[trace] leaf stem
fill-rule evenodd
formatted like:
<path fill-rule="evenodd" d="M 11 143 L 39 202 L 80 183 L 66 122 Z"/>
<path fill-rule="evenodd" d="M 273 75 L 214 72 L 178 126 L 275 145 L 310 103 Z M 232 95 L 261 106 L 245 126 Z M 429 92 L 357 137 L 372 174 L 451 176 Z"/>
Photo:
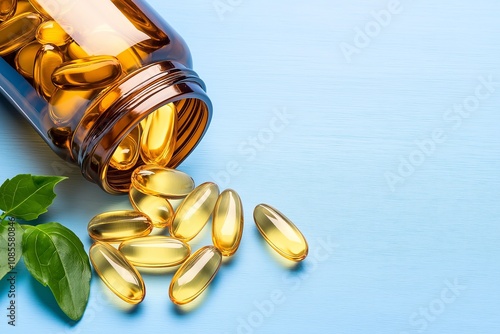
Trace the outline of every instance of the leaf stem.
<path fill-rule="evenodd" d="M 5 212 L 4 211 L 0 217 L 0 224 L 4 224 L 5 221 L 6 223 L 6 219 L 8 216 L 9 215 Z"/>

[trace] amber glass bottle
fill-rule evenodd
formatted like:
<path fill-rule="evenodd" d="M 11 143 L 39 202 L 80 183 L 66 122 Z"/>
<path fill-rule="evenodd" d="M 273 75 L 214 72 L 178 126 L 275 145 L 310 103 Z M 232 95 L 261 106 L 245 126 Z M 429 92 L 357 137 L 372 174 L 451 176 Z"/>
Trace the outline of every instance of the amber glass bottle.
<path fill-rule="evenodd" d="M 109 193 L 128 192 L 132 170 L 145 163 L 155 163 L 174 168 L 186 158 L 203 136 L 210 122 L 212 107 L 203 82 L 193 70 L 190 52 L 182 38 L 142 0 L 2 0 L 0 11 L 0 90 L 25 117 L 55 152 L 61 157 L 78 165 L 86 178 L 96 183 Z M 170 151 L 163 146 L 171 146 Z"/>

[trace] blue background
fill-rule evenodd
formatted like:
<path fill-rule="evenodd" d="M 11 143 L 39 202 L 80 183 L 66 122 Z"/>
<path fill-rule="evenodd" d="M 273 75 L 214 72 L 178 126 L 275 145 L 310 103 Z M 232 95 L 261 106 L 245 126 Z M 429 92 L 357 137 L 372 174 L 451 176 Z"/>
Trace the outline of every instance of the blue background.
<path fill-rule="evenodd" d="M 392 8 L 388 1 L 336 0 L 169 1 L 149 0 L 150 4 L 186 39 L 194 57 L 196 70 L 205 81 L 214 104 L 214 118 L 205 139 L 180 168 L 192 175 L 197 183 L 212 180 L 238 191 L 244 202 L 246 224 L 242 246 L 233 261 L 224 265 L 202 302 L 190 311 L 176 309 L 167 297 L 171 275 L 144 275 L 148 293 L 143 304 L 130 310 L 110 294 L 95 275 L 87 312 L 79 324 L 70 323 L 58 309 L 49 293 L 30 277 L 21 263 L 18 267 L 17 328 L 7 327 L 7 283 L 0 283 L 0 331 L 50 333 L 270 333 L 500 333 L 499 240 L 500 154 L 500 83 L 485 86 L 481 80 L 500 82 L 499 1 L 488 0 L 468 1 L 400 0 L 397 13 L 379 24 L 371 13 Z M 99 212 L 129 207 L 127 198 L 108 195 L 82 177 L 77 169 L 58 159 L 8 102 L 0 98 L 0 176 L 2 180 L 20 173 L 67 175 L 71 178 L 58 186 L 56 203 L 40 222 L 59 221 L 75 231 L 88 249 L 91 243 L 85 229 L 90 218 Z M 256 231 L 251 212 L 260 201 L 276 206 L 297 224 L 310 242 L 310 256 L 300 267 L 288 268 L 271 254 Z M 210 232 L 206 229 L 193 248 L 210 243 Z M 287 115 L 286 122 L 276 122 L 276 113 Z M 226 3 L 225 12 L 217 12 L 215 4 Z M 251 137 L 257 138 L 258 149 L 251 146 Z M 360 36 L 367 29 L 370 35 Z"/>

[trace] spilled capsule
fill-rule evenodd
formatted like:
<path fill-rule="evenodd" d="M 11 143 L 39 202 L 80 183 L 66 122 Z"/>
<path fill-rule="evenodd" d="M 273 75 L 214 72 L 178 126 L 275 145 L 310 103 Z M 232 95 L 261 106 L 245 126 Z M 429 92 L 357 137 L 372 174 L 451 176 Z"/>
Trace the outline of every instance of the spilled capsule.
<path fill-rule="evenodd" d="M 0 0 L 0 22 L 4 21 L 11 18 L 13 16 L 14 16 L 16 10 L 17 2 L 16 0 Z"/>
<path fill-rule="evenodd" d="M 122 242 L 119 247 L 120 252 L 125 256 L 130 263 L 136 266 L 150 268 L 159 268 L 176 266 L 184 262 L 190 255 L 190 249 L 189 245 L 177 239 L 165 236 L 147 236 L 149 237 L 136 238 Z"/>
<path fill-rule="evenodd" d="M 236 252 L 240 244 L 243 232 L 244 220 L 242 204 L 239 196 L 233 189 L 227 189 L 221 193 L 217 201 L 213 212 L 212 235 L 214 246 L 218 248 L 224 256 L 231 256 Z"/>
<path fill-rule="evenodd" d="M 131 180 L 132 186 L 144 193 L 151 195 L 163 197 L 169 199 L 176 199 L 186 197 L 194 188 L 194 181 L 190 176 L 183 172 L 174 169 L 166 168 L 154 165 L 143 165 L 134 170 Z"/>
<path fill-rule="evenodd" d="M 170 234 L 174 237 L 186 241 L 192 240 L 203 228 L 205 226 L 213 212 L 219 193 L 219 189 L 217 185 L 211 182 L 207 182 L 200 185 L 191 192 L 182 202 L 177 209 L 172 223 L 170 227 Z"/>
<path fill-rule="evenodd" d="M 174 214 L 174 210 L 172 206 L 168 200 L 164 198 L 156 196 L 145 194 L 133 187 L 131 187 L 129 191 L 129 198 L 131 203 L 135 210 L 142 212 L 151 218 L 154 226 L 158 228 L 163 228 L 171 225 L 173 218 Z"/>
<path fill-rule="evenodd" d="M 56 68 L 62 64 L 64 60 L 64 55 L 55 45 L 46 44 L 41 47 L 36 56 L 34 67 L 34 85 L 39 94 L 49 100 L 55 92 L 56 88 L 52 81 L 52 74 Z"/>
<path fill-rule="evenodd" d="M 28 78 L 33 78 L 34 72 L 34 65 L 37 54 L 41 47 L 41 44 L 36 41 L 33 41 L 20 49 L 17 53 L 14 61 L 16 68 L 16 70 L 24 76 Z"/>
<path fill-rule="evenodd" d="M 0 56 L 4 56 L 20 48 L 30 42 L 34 39 L 36 30 L 42 21 L 42 19 L 40 15 L 33 13 L 23 13 L 25 14 L 18 15 L 4 22 L 0 26 Z"/>
<path fill-rule="evenodd" d="M 176 304 L 181 305 L 189 303 L 195 299 L 206 289 L 217 273 L 220 267 L 222 260 L 222 255 L 219 250 L 212 246 L 205 246 L 190 256 L 182 266 L 178 269 L 173 278 L 169 288 L 169 298 Z"/>
<path fill-rule="evenodd" d="M 113 154 L 110 161 L 110 165 L 115 168 L 119 170 L 127 170 L 133 168 L 136 164 L 139 158 L 139 142 L 141 134 L 140 127 L 135 127 L 120 143 Z"/>
<path fill-rule="evenodd" d="M 119 251 L 110 245 L 98 242 L 90 247 L 89 256 L 93 266 L 97 274 L 110 290 L 123 300 L 131 304 L 137 304 L 143 301 L 145 294 L 145 284 L 140 274 L 127 260 Z"/>
<path fill-rule="evenodd" d="M 46 21 L 39 25 L 36 31 L 36 38 L 40 44 L 51 44 L 56 46 L 61 47 L 67 44 L 72 40 L 70 36 L 57 22 L 50 20 L 52 21 Z"/>
<path fill-rule="evenodd" d="M 276 209 L 266 204 L 261 204 L 256 206 L 253 214 L 256 225 L 261 234 L 271 247 L 284 257 L 290 260 L 298 262 L 304 260 L 308 253 L 308 245 L 306 239 L 300 231 L 289 219 Z"/>
<path fill-rule="evenodd" d="M 88 232 L 90 237 L 96 241 L 111 242 L 117 242 L 149 235 L 153 229 L 153 225 L 149 217 L 140 212 L 134 211 L 123 211 L 112 211 L 99 214 L 93 217 L 88 224 Z"/>
<path fill-rule="evenodd" d="M 81 89 L 93 89 L 102 88 L 109 85 L 115 81 L 121 76 L 122 72 L 120 63 L 117 58 L 110 56 L 95 56 L 66 62 L 56 69 L 52 75 L 52 80 L 55 85 L 61 88 L 66 89 L 76 88 Z"/>
<path fill-rule="evenodd" d="M 140 153 L 143 161 L 146 163 L 156 164 L 162 166 L 166 166 L 170 161 L 175 150 L 177 134 L 177 113 L 175 105 L 172 102 L 155 111 L 140 123 L 143 129 L 143 134 L 141 138 L 141 148 Z"/>

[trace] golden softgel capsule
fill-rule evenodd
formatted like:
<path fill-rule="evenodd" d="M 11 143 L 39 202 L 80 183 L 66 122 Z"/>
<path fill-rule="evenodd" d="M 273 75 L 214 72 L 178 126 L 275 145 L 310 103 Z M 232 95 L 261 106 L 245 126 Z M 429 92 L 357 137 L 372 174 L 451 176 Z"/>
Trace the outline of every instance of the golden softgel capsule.
<path fill-rule="evenodd" d="M 207 182 L 194 189 L 182 202 L 177 209 L 171 226 L 170 227 L 170 234 L 174 237 L 186 241 L 192 240 L 203 228 L 205 226 L 213 212 L 219 193 L 219 189 L 217 185 L 211 182 Z"/>
<path fill-rule="evenodd" d="M 118 250 L 108 244 L 97 242 L 90 249 L 89 254 L 90 259 L 95 270 L 98 275 L 110 290 L 123 300 L 131 304 L 137 304 L 143 301 L 145 294 L 145 286 L 142 278 L 139 273 Z"/>
<path fill-rule="evenodd" d="M 102 88 L 109 85 L 118 79 L 122 73 L 121 65 L 117 58 L 110 56 L 97 56 L 74 60 L 64 63 L 63 65 L 56 69 L 52 76 L 52 80 L 56 86 L 65 89 L 70 89 L 74 88 L 83 89 L 93 89 Z"/>
<path fill-rule="evenodd" d="M 52 96 L 56 89 L 56 87 L 52 81 L 52 74 L 64 61 L 64 56 L 57 46 L 46 44 L 41 47 L 37 54 L 34 66 L 34 81 L 35 87 L 40 95 L 44 97 L 48 100 Z"/>
<path fill-rule="evenodd" d="M 132 175 L 132 186 L 144 193 L 169 199 L 177 199 L 186 197 L 194 188 L 194 180 L 187 174 L 177 170 L 162 167 L 154 165 L 144 165 L 137 168 Z"/>
<path fill-rule="evenodd" d="M 71 123 L 75 123 L 75 117 L 81 108 L 87 104 L 90 99 L 98 93 L 98 91 L 86 90 L 70 90 L 56 89 L 51 97 L 49 107 L 49 114 L 52 121 L 59 126 L 65 126 Z"/>
<path fill-rule="evenodd" d="M 59 47 L 65 46 L 67 44 L 71 41 L 71 37 L 57 22 L 53 21 L 46 21 L 39 26 L 36 31 L 36 38 L 40 44 L 51 44 L 55 45 Z"/>
<path fill-rule="evenodd" d="M 16 9 L 17 1 L 15 0 L 0 0 L 0 22 L 6 20 L 10 18 L 14 15 Z"/>
<path fill-rule="evenodd" d="M 256 225 L 261 234 L 271 247 L 284 257 L 290 260 L 298 262 L 304 260 L 308 253 L 308 245 L 306 239 L 296 226 L 285 216 L 282 213 L 270 206 L 265 204 L 260 204 L 255 209 L 253 214 Z"/>
<path fill-rule="evenodd" d="M 110 161 L 110 165 L 115 168 L 119 170 L 127 170 L 132 168 L 137 162 L 139 158 L 139 144 L 141 133 L 140 127 L 137 127 L 132 130 L 132 132 L 125 137 L 120 143 L 116 149 Z"/>
<path fill-rule="evenodd" d="M 146 236 L 150 234 L 153 228 L 153 225 L 149 217 L 140 212 L 134 211 L 112 211 L 99 214 L 92 218 L 88 225 L 88 232 L 91 238 L 98 241 L 111 242 L 118 242 L 134 238 Z"/>
<path fill-rule="evenodd" d="M 162 228 L 170 226 L 172 222 L 174 215 L 174 210 L 172 206 L 168 200 L 164 198 L 156 196 L 145 194 L 133 187 L 131 187 L 129 193 L 129 198 L 131 203 L 135 210 L 145 213 L 152 221 L 154 226 L 158 228 Z"/>
<path fill-rule="evenodd" d="M 181 305 L 186 304 L 192 301 L 196 298 L 206 289 L 217 273 L 220 267 L 222 260 L 222 255 L 219 250 L 212 246 L 205 246 L 190 256 L 188 260 L 178 269 L 173 278 L 169 290 L 169 298 L 176 304 Z"/>
<path fill-rule="evenodd" d="M 20 49 L 16 55 L 15 60 L 15 66 L 19 73 L 28 78 L 33 78 L 34 72 L 34 65 L 37 54 L 41 47 L 41 45 L 37 41 L 33 41 Z"/>
<path fill-rule="evenodd" d="M 214 246 L 218 248 L 224 256 L 232 256 L 238 249 L 243 234 L 244 220 L 243 210 L 241 200 L 238 194 L 233 189 L 227 189 L 221 193 L 217 201 L 213 212 L 212 235 Z"/>
<path fill-rule="evenodd" d="M 128 240 L 120 244 L 119 249 L 122 254 L 135 266 L 150 268 L 159 268 L 176 266 L 183 263 L 190 255 L 190 249 L 189 245 L 179 240 L 165 236 L 150 236 Z"/>
<path fill-rule="evenodd" d="M 37 27 L 41 24 L 42 20 L 40 15 L 33 13 L 25 13 L 14 17 L 0 24 L 0 56 L 6 55 L 20 48 L 30 42 L 34 39 Z"/>
<path fill-rule="evenodd" d="M 143 162 L 165 166 L 169 163 L 173 155 L 175 149 L 177 134 L 177 112 L 174 104 L 170 103 L 160 108 L 151 114 L 144 120 L 142 121 L 143 133 L 141 140 L 141 148 L 140 152 Z"/>

